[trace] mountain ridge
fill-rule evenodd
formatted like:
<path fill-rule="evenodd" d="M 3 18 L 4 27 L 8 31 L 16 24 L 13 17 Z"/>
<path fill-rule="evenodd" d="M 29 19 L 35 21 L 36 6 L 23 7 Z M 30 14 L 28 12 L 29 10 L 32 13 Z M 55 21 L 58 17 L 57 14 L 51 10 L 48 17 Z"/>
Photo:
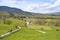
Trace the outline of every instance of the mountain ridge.
<path fill-rule="evenodd" d="M 5 6 L 0 6 L 0 11 L 5 11 L 10 13 L 14 13 L 19 14 L 17 13 L 22 14 L 26 15 L 24 14 L 33 15 L 34 13 L 34 15 L 38 14 L 36 15 L 60 15 L 60 12 L 57 12 L 45 14 L 40 13 L 30 12 L 24 11 L 18 8 L 16 8 Z"/>
<path fill-rule="evenodd" d="M 0 11 L 2 11 L 13 12 L 18 13 L 23 12 L 23 10 L 16 8 L 14 8 L 6 6 L 0 6 Z"/>

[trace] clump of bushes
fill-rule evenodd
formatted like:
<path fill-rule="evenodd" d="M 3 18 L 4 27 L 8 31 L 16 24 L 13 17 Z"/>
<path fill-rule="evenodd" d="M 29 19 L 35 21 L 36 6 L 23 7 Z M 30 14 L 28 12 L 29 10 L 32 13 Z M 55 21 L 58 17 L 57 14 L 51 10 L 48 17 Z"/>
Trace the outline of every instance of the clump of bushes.
<path fill-rule="evenodd" d="M 9 25 L 13 23 L 12 22 L 11 20 L 7 20 L 6 19 L 5 24 Z"/>

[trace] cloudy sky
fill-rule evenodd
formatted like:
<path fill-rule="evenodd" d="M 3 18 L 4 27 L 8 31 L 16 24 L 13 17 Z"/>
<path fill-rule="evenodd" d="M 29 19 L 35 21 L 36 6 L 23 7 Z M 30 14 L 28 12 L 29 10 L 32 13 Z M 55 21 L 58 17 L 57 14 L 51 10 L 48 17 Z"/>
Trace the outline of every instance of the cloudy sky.
<path fill-rule="evenodd" d="M 35 12 L 38 13 L 36 12 L 41 13 L 47 13 L 56 12 L 60 12 L 60 0 L 0 0 L 0 6 L 6 6 L 19 8 L 25 11 Z"/>

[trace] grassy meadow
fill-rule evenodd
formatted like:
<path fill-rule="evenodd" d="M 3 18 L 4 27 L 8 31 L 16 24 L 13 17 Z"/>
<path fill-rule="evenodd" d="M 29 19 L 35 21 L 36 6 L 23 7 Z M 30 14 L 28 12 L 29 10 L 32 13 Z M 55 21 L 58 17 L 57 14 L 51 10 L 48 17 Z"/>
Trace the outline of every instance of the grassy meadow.
<path fill-rule="evenodd" d="M 9 20 L 11 20 L 11 24 L 10 25 L 6 24 L 5 25 L 3 20 L 0 20 L 0 35 L 5 33 L 9 31 L 10 29 L 14 30 L 15 29 L 15 25 L 18 25 L 22 27 L 22 29 L 14 33 L 11 33 L 13 34 L 6 36 L 8 37 L 0 38 L 0 40 L 60 40 L 60 27 L 58 26 L 48 26 L 44 25 L 32 24 L 29 25 L 29 28 L 25 27 L 25 21 L 23 20 L 16 19 L 10 18 L 8 19 L 6 19 L 6 21 Z M 47 32 L 44 34 L 40 32 L 39 32 L 35 30 L 40 30 L 41 28 L 45 29 L 43 31 Z M 59 31 L 56 31 L 56 29 L 59 29 Z"/>

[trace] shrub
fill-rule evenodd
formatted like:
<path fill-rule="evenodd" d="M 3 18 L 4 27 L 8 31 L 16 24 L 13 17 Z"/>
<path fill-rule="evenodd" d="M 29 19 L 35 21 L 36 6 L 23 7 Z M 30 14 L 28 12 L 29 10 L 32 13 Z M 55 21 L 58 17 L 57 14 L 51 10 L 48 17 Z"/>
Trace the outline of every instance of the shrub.
<path fill-rule="evenodd" d="M 6 24 L 10 25 L 12 22 L 11 20 L 6 20 L 5 23 Z"/>

